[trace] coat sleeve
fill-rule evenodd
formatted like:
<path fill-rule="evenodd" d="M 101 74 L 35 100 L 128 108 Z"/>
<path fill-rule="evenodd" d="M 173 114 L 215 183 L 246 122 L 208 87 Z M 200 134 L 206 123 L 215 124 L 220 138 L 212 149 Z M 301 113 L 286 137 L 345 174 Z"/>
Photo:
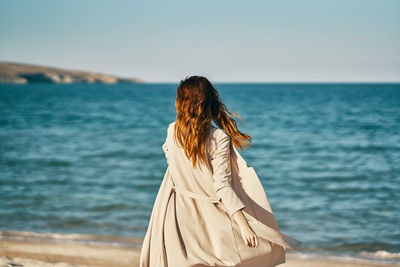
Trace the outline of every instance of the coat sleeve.
<path fill-rule="evenodd" d="M 222 202 L 231 216 L 237 211 L 246 207 L 236 193 L 231 185 L 231 173 L 230 150 L 230 145 L 231 141 L 230 137 L 226 133 L 222 133 L 215 139 L 216 143 L 211 156 L 211 162 L 213 170 L 213 177 L 214 181 L 213 186 L 217 196 Z"/>

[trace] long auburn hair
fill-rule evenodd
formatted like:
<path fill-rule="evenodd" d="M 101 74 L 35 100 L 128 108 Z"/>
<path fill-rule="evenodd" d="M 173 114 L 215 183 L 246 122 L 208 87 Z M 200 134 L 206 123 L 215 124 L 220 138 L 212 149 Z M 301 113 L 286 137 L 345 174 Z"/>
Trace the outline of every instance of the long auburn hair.
<path fill-rule="evenodd" d="M 236 121 L 230 115 L 235 116 L 241 120 L 240 116 L 227 110 L 226 106 L 222 103 L 218 92 L 207 78 L 200 76 L 192 76 L 181 81 L 178 87 L 176 99 L 175 103 L 177 114 L 174 131 L 174 140 L 178 142 L 184 149 L 185 154 L 192 162 L 194 168 L 198 160 L 206 162 L 205 142 L 213 119 L 218 127 L 224 130 L 226 134 L 230 136 L 233 143 L 237 148 L 242 149 L 250 146 L 251 138 L 248 134 L 243 133 L 238 130 Z"/>

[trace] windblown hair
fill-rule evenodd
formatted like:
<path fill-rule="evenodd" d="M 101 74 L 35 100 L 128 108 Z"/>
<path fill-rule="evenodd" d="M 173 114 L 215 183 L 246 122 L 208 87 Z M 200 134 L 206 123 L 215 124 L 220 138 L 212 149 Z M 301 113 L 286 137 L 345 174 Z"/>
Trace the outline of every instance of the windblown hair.
<path fill-rule="evenodd" d="M 185 154 L 192 162 L 194 168 L 199 160 L 205 163 L 206 159 L 205 142 L 210 129 L 212 120 L 215 122 L 218 127 L 224 130 L 226 134 L 230 136 L 233 143 L 237 148 L 242 149 L 250 146 L 251 138 L 248 134 L 243 133 L 238 130 L 236 121 L 230 115 L 236 116 L 237 118 L 241 119 L 239 115 L 228 111 L 226 107 L 221 101 L 218 93 L 209 80 L 201 76 L 192 76 L 181 81 L 178 87 L 175 105 L 177 113 L 177 118 L 175 123 L 174 138 L 184 149 Z"/>

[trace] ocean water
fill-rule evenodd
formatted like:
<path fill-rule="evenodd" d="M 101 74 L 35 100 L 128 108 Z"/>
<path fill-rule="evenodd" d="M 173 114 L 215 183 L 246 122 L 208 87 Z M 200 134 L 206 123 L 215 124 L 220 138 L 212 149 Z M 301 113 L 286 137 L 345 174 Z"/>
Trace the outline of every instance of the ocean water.
<path fill-rule="evenodd" d="M 244 121 L 238 121 L 239 128 L 253 137 L 252 147 L 241 151 L 249 166 L 253 166 L 261 179 L 282 232 L 303 241 L 303 254 L 332 255 L 343 255 L 396 262 L 400 262 L 400 84 L 216 84 L 222 99 L 229 109 L 242 117 Z M 161 146 L 165 139 L 168 124 L 176 119 L 174 104 L 177 84 L 61 85 L 34 84 L 30 85 L 0 85 L 0 231 L 23 231 L 44 233 L 84 234 L 143 238 L 156 194 L 167 165 Z"/>

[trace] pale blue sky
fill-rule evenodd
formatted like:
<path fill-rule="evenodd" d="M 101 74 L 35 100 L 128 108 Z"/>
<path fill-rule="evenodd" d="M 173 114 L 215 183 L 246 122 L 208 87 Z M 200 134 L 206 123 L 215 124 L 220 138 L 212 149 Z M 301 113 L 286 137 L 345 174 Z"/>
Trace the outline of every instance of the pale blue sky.
<path fill-rule="evenodd" d="M 214 81 L 222 82 L 315 81 L 400 81 L 400 0 L 362 0 L 324 1 L 320 0 L 232 1 L 219 0 L 207 1 L 153 1 L 51 0 L 22 1 L 18 0 L 0 0 L 0 60 L 31 63 L 115 74 L 121 76 L 139 77 L 149 82 L 176 82 L 190 75 L 204 75 Z"/>

